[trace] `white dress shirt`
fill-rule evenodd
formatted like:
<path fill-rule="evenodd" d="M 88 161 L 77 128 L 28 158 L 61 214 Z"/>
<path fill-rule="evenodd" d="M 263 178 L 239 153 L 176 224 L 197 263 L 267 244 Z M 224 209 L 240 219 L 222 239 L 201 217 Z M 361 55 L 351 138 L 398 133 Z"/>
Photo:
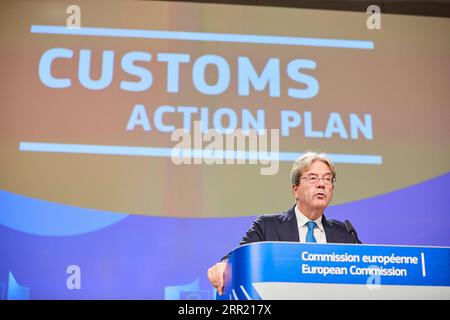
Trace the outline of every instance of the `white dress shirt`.
<path fill-rule="evenodd" d="M 300 243 L 306 243 L 306 237 L 308 229 L 307 225 L 306 224 L 310 221 L 295 205 L 295 212 L 298 226 Z M 318 244 L 319 243 L 327 243 L 326 236 L 323 226 L 322 221 L 322 216 L 313 221 L 317 224 L 317 226 L 314 230 L 314 236 Z"/>

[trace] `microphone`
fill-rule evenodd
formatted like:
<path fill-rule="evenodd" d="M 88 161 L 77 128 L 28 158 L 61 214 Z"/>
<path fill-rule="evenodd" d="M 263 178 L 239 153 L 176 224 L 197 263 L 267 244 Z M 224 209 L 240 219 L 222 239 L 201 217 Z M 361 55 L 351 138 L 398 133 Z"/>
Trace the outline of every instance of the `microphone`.
<path fill-rule="evenodd" d="M 347 229 L 347 230 L 352 236 L 355 242 L 355 243 L 359 244 L 363 243 L 358 239 L 357 233 L 353 226 L 352 225 L 349 220 L 345 220 L 345 225 Z"/>

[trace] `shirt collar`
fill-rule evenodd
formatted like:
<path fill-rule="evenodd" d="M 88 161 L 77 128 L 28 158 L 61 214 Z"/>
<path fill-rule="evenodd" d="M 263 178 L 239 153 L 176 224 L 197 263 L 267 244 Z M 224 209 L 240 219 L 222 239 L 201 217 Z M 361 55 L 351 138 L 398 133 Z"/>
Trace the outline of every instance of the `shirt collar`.
<path fill-rule="evenodd" d="M 303 226 L 308 222 L 310 221 L 298 208 L 296 204 L 295 208 L 295 212 L 296 216 L 299 226 Z M 323 232 L 324 230 L 322 222 L 322 214 L 320 217 L 315 220 L 314 221 L 319 229 L 319 230 Z"/>

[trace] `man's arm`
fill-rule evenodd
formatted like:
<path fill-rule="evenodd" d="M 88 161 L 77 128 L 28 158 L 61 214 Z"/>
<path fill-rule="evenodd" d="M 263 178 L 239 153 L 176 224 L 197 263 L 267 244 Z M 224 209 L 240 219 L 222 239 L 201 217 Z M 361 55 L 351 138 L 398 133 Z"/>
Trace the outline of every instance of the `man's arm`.
<path fill-rule="evenodd" d="M 265 223 L 266 221 L 264 216 L 260 216 L 256 219 L 255 219 L 251 226 L 242 239 L 239 244 L 240 245 L 241 245 L 254 242 L 264 241 L 265 239 L 264 233 L 265 227 Z M 222 257 L 221 262 L 228 262 L 230 251 L 226 256 Z"/>
<path fill-rule="evenodd" d="M 240 244 L 241 245 L 254 242 L 264 241 L 265 239 L 265 231 L 266 221 L 265 216 L 262 215 L 257 218 L 254 222 L 241 241 Z"/>
<path fill-rule="evenodd" d="M 220 262 L 209 268 L 207 273 L 208 279 L 211 283 L 217 290 L 220 296 L 223 292 L 225 279 L 225 271 L 228 261 L 230 253 L 229 253 L 222 258 Z M 252 224 L 252 225 L 240 242 L 240 245 L 253 242 L 264 241 L 265 237 L 264 238 L 265 222 L 264 216 L 259 216 Z"/>

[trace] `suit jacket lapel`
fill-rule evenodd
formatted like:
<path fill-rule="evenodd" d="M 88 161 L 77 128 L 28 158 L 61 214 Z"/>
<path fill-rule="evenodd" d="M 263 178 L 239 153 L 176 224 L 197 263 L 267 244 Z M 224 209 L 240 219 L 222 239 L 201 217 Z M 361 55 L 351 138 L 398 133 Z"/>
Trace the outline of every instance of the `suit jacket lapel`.
<path fill-rule="evenodd" d="M 281 222 L 277 229 L 278 234 L 280 238 L 280 241 L 284 241 L 299 242 L 299 232 L 294 207 L 293 207 L 286 212 L 287 213 L 282 214 L 279 218 Z"/>

